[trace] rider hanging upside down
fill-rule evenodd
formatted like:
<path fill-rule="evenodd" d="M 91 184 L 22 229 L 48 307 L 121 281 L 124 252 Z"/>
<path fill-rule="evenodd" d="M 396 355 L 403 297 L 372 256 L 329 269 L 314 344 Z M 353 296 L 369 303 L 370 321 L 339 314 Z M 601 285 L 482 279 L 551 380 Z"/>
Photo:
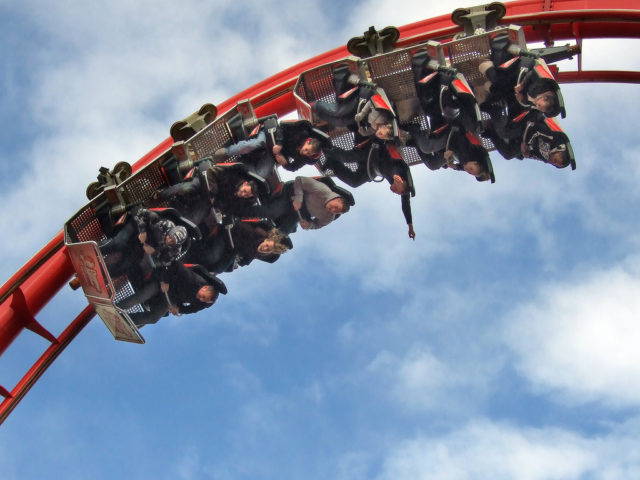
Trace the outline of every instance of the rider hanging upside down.
<path fill-rule="evenodd" d="M 450 168 L 455 170 L 464 171 L 475 177 L 477 181 L 495 181 L 489 155 L 478 136 L 470 132 L 465 132 L 462 128 L 446 124 L 434 132 L 422 131 L 417 124 L 411 124 L 403 127 L 409 131 L 411 136 L 407 144 L 415 146 L 418 153 L 427 167 L 431 170 L 437 170 L 441 168 Z"/>
<path fill-rule="evenodd" d="M 534 110 L 524 113 L 512 120 L 506 128 L 502 128 L 499 132 L 491 125 L 485 133 L 492 141 L 501 155 L 506 159 L 519 158 L 531 158 L 548 163 L 558 168 L 564 168 L 570 165 L 575 170 L 575 160 L 568 136 L 562 130 L 558 123 L 553 119 L 547 118 L 539 112 Z"/>
<path fill-rule="evenodd" d="M 311 123 L 305 120 L 298 121 L 285 121 L 278 124 L 272 136 L 262 124 L 258 132 L 248 139 L 240 141 L 227 147 L 219 149 L 215 152 L 214 159 L 218 162 L 224 161 L 233 156 L 244 156 L 243 161 L 249 164 L 259 165 L 261 158 L 269 158 L 271 162 L 275 161 L 284 168 L 291 171 L 297 170 L 305 165 L 312 165 L 320 158 L 322 151 L 322 143 L 319 132 L 316 132 Z M 253 169 L 259 174 L 264 172 Z M 248 158 L 256 156 L 253 160 Z"/>
<path fill-rule="evenodd" d="M 331 130 L 341 127 L 346 127 L 358 132 L 360 136 L 365 137 L 374 136 L 382 140 L 393 140 L 395 115 L 382 89 L 371 83 L 359 82 L 357 77 L 349 72 L 348 67 L 339 67 L 334 70 L 334 86 L 337 97 L 337 103 L 318 101 L 312 103 L 311 108 L 314 118 L 326 123 Z"/>
<path fill-rule="evenodd" d="M 548 117 L 553 117 L 559 114 L 565 115 L 560 88 L 543 60 L 510 44 L 508 36 L 502 34 L 491 41 L 491 58 L 481 63 L 478 68 L 489 80 L 483 85 L 474 89 L 479 102 L 483 104 L 490 104 L 500 100 L 504 101 L 512 108 L 518 104 L 523 107 L 537 110 L 543 113 Z"/>
<path fill-rule="evenodd" d="M 319 133 L 314 129 L 312 124 L 306 120 L 301 120 L 297 121 L 280 121 L 274 135 L 274 144 L 272 148 L 272 152 L 277 163 L 287 170 L 291 171 L 295 171 L 306 165 L 311 165 L 317 162 L 322 153 L 323 142 L 319 137 Z"/>
<path fill-rule="evenodd" d="M 389 182 L 391 191 L 401 196 L 402 209 L 408 228 L 408 234 L 411 239 L 415 239 L 415 233 L 413 228 L 410 198 L 415 196 L 415 192 L 409 166 L 400 155 L 395 146 L 391 145 L 380 144 L 369 139 L 349 151 L 335 147 L 325 152 L 326 162 L 322 169 L 331 169 L 339 179 L 354 188 L 381 177 Z M 356 170 L 350 169 L 346 164 L 356 164 Z"/>
<path fill-rule="evenodd" d="M 430 131 L 436 131 L 446 124 L 455 125 L 469 132 L 475 132 L 478 128 L 481 116 L 476 99 L 471 88 L 462 74 L 449 67 L 443 66 L 432 60 L 427 51 L 419 51 L 412 57 L 412 67 L 417 95 L 424 114 L 429 118 Z"/>

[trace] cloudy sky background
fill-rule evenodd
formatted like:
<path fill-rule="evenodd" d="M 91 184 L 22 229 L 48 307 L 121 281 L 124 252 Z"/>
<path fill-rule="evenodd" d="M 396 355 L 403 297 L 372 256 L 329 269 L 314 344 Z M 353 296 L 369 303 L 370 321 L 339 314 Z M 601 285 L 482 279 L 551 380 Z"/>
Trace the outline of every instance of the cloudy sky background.
<path fill-rule="evenodd" d="M 579 168 L 572 173 L 535 162 L 494 158 L 496 185 L 479 184 L 466 174 L 413 167 L 417 195 L 412 203 L 417 240 L 408 240 L 398 198 L 382 185 L 368 185 L 355 190 L 357 207 L 324 230 L 294 234 L 295 249 L 274 265 L 256 263 L 223 277 L 231 293 L 201 315 L 168 318 L 143 330 L 146 346 L 116 342 L 99 319 L 93 320 L 52 366 L 0 428 L 0 470 L 3 480 L 90 478 L 406 480 L 423 479 L 627 479 L 640 477 L 640 279 L 640 232 L 637 223 L 640 148 L 636 138 L 638 87 L 621 85 L 566 85 L 563 90 L 569 116 L 560 123 L 571 137 Z M 136 160 L 168 136 L 169 125 L 209 101 L 216 103 L 285 68 L 337 46 L 370 27 L 398 26 L 452 11 L 459 4 L 430 1 L 404 1 L 397 5 L 375 0 L 348 3 L 269 1 L 102 2 L 93 6 L 78 2 L 0 1 L 1 106 L 0 113 L 0 228 L 4 233 L 0 264 L 5 280 L 59 230 L 64 222 L 85 203 L 84 191 L 100 166 Z M 584 69 L 640 69 L 640 57 L 627 42 L 584 42 Z M 10 389 L 46 347 L 46 342 L 26 331 L 1 358 L 0 383 Z M 38 318 L 56 336 L 86 304 L 81 293 L 65 288 Z M 611 49 L 625 52 L 625 65 L 612 63 Z"/>

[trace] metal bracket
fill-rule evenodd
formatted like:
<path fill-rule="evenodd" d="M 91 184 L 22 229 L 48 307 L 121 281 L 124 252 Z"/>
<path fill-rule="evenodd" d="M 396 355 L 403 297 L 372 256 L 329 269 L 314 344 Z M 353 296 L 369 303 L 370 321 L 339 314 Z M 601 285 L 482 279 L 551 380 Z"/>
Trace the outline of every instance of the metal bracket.
<path fill-rule="evenodd" d="M 499 2 L 491 2 L 493 3 L 465 8 L 461 8 L 454 10 L 451 16 L 452 22 L 464 28 L 464 36 L 471 36 L 478 33 L 483 33 L 487 31 L 495 29 L 498 25 L 498 21 L 505 15 L 506 11 L 505 5 Z"/>
<path fill-rule="evenodd" d="M 361 58 L 368 58 L 380 54 L 389 52 L 393 50 L 393 46 L 399 38 L 400 34 L 399 30 L 395 27 L 386 27 L 378 32 L 372 25 L 362 36 L 354 37 L 347 42 L 347 49 L 351 54 Z"/>

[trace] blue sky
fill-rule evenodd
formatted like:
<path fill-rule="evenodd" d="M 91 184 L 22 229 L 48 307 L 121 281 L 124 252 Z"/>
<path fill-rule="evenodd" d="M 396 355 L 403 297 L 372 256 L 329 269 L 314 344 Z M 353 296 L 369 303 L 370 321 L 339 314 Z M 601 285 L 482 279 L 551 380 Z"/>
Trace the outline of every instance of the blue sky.
<path fill-rule="evenodd" d="M 479 184 L 466 174 L 413 167 L 417 195 L 412 203 L 417 240 L 408 240 L 398 198 L 381 185 L 366 185 L 354 191 L 357 207 L 325 229 L 294 234 L 294 250 L 272 265 L 255 263 L 224 277 L 230 293 L 202 315 L 168 318 L 142 330 L 147 342 L 143 347 L 115 341 L 99 319 L 93 320 L 52 366 L 0 428 L 0 471 L 4 479 L 290 479 L 387 480 L 440 479 L 627 479 L 640 477 L 640 322 L 640 232 L 637 225 L 639 165 L 635 121 L 640 94 L 637 85 L 564 85 L 568 117 L 560 123 L 571 137 L 579 168 L 572 173 L 535 162 L 494 158 L 497 183 Z M 219 102 L 275 72 L 339 45 L 371 26 L 401 25 L 449 12 L 458 5 L 424 1 L 393 4 L 371 0 L 341 6 L 317 2 L 111 2 L 93 5 L 67 0 L 54 9 L 44 1 L 0 2 L 1 95 L 0 227 L 5 233 L 0 265 L 5 279 L 42 246 L 85 201 L 84 191 L 100 166 L 136 160 L 168 136 L 169 125 L 206 102 Z M 2 355 L 0 383 L 10 389 L 47 345 L 39 338 L 26 332 Z M 39 321 L 57 335 L 86 304 L 82 294 L 66 288 L 40 314 Z M 585 42 L 584 68 L 639 69 L 640 59 L 630 48 L 624 66 L 610 63 L 621 44 Z"/>

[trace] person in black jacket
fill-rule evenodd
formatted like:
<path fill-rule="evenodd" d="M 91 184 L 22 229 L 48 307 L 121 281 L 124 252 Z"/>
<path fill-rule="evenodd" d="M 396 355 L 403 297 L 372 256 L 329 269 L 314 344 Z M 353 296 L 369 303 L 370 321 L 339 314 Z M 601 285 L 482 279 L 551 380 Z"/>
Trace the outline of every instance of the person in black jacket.
<path fill-rule="evenodd" d="M 198 226 L 210 215 L 212 206 L 222 214 L 236 215 L 245 208 L 255 203 L 258 193 L 258 187 L 254 179 L 248 173 L 242 164 L 236 163 L 213 165 L 208 161 L 197 167 L 182 181 L 157 192 L 154 197 L 155 199 L 167 201 L 184 216 Z"/>
<path fill-rule="evenodd" d="M 130 317 L 138 327 L 147 324 L 155 323 L 169 312 L 175 315 L 188 314 L 194 313 L 209 307 L 215 303 L 220 293 L 227 294 L 226 288 L 220 280 L 214 282 L 181 264 L 175 264 L 170 270 L 168 282 L 151 281 L 141 290 L 117 305 L 121 308 L 126 309 L 141 303 L 145 305 L 147 311 L 131 313 Z"/>
<path fill-rule="evenodd" d="M 243 163 L 252 166 L 256 172 L 260 174 L 261 170 L 255 166 L 263 165 L 266 156 L 270 157 L 272 162 L 276 162 L 288 170 L 295 171 L 308 164 L 313 164 L 320 158 L 322 151 L 322 142 L 318 137 L 318 133 L 314 131 L 312 124 L 304 119 L 297 121 L 287 121 L 279 122 L 271 137 L 271 133 L 267 134 L 265 127 L 261 125 L 256 134 L 247 139 L 217 150 L 214 155 L 214 159 L 218 162 L 224 161 L 233 156 L 240 156 Z"/>
<path fill-rule="evenodd" d="M 503 100 L 512 108 L 519 105 L 525 108 L 537 109 L 548 117 L 553 117 L 559 114 L 565 115 L 564 108 L 560 100 L 561 96 L 560 87 L 543 60 L 526 51 L 522 51 L 516 46 L 511 44 L 507 35 L 500 35 L 491 41 L 491 58 L 480 63 L 479 69 L 488 79 L 484 85 L 475 88 L 475 92 L 479 99 L 479 103 L 488 104 Z"/>
<path fill-rule="evenodd" d="M 408 234 L 411 239 L 415 239 L 415 233 L 413 228 L 410 198 L 415 196 L 415 192 L 409 166 L 400 155 L 394 145 L 388 144 L 380 144 L 369 139 L 350 150 L 344 150 L 336 147 L 325 152 L 326 162 L 322 169 L 331 169 L 337 178 L 354 188 L 374 180 L 377 177 L 382 177 L 389 182 L 391 191 L 401 196 L 401 203 L 402 211 L 408 226 Z M 349 164 L 355 165 L 355 170 L 350 168 Z"/>
<path fill-rule="evenodd" d="M 111 276 L 115 277 L 126 274 L 135 279 L 141 278 L 139 264 L 145 253 L 150 256 L 161 277 L 166 281 L 167 270 L 178 258 L 182 254 L 188 238 L 188 232 L 184 226 L 177 225 L 171 220 L 150 209 L 136 207 L 131 211 L 131 215 L 114 236 L 100 243 L 100 250 L 103 255 L 114 255 L 115 262 L 107 258 L 107 267 Z M 119 254 L 118 258 L 113 254 Z"/>
<path fill-rule="evenodd" d="M 275 133 L 275 143 L 272 149 L 275 161 L 285 169 L 291 171 L 295 171 L 301 168 L 305 165 L 311 165 L 317 162 L 322 153 L 322 141 L 316 137 L 311 123 L 306 120 L 301 120 L 297 121 L 280 121 Z"/>

